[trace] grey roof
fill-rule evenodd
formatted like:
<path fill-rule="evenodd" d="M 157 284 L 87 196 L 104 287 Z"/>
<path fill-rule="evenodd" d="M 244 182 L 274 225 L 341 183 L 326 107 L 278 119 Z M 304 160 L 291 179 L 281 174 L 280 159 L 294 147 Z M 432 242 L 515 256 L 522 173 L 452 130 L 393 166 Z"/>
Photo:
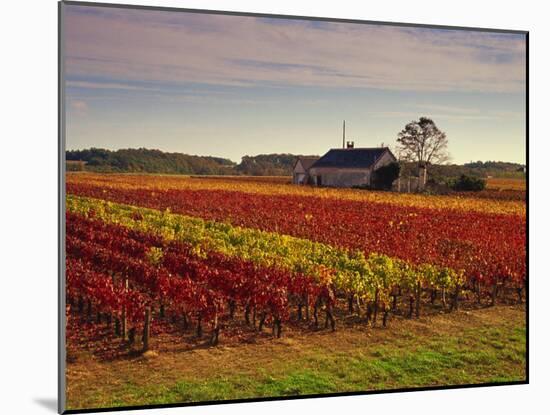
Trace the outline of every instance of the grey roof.
<path fill-rule="evenodd" d="M 376 148 L 364 148 L 342 149 L 332 149 L 330 150 L 316 162 L 314 163 L 312 167 L 325 167 L 348 168 L 369 168 L 387 151 L 391 151 L 386 147 L 380 147 Z"/>
<path fill-rule="evenodd" d="M 306 171 L 318 160 L 319 160 L 319 157 L 298 157 L 296 164 L 299 160 Z"/>

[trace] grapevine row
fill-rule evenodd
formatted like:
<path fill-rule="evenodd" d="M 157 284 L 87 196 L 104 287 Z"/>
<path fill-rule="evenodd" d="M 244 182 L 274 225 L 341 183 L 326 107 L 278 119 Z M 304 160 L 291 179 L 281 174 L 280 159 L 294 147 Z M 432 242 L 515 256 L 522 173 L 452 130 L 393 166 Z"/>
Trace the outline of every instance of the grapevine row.
<path fill-rule="evenodd" d="M 93 215 L 108 223 L 118 223 L 128 228 L 159 235 L 167 239 L 181 241 L 190 245 L 198 252 L 219 252 L 226 256 L 242 258 L 264 266 L 276 266 L 298 273 L 310 276 L 318 281 L 326 276 L 326 270 L 331 270 L 331 282 L 337 291 L 346 293 L 365 301 L 371 301 L 380 296 L 386 298 L 391 297 L 395 286 L 405 289 L 417 289 L 419 284 L 424 289 L 446 290 L 454 288 L 463 281 L 463 273 L 454 269 L 426 264 L 414 266 L 406 262 L 375 254 L 365 257 L 362 253 L 344 250 L 302 239 L 250 229 L 238 228 L 222 223 L 212 222 L 154 210 L 110 203 L 97 200 L 68 196 L 67 205 L 69 210 L 85 215 Z"/>
<path fill-rule="evenodd" d="M 146 244 L 140 241 L 157 242 L 155 238 L 113 225 L 108 225 L 98 221 L 85 220 L 69 213 L 67 219 L 67 255 L 88 262 L 96 272 L 116 276 L 122 276 L 130 280 L 131 288 L 141 290 L 148 297 L 149 301 L 169 306 L 173 311 L 183 315 L 186 322 L 191 315 L 196 317 L 198 335 L 202 330 L 202 322 L 210 321 L 213 326 L 213 343 L 217 343 L 219 330 L 218 319 L 227 305 L 234 310 L 237 306 L 246 311 L 247 321 L 251 309 L 260 316 L 260 327 L 271 318 L 280 336 L 281 325 L 288 317 L 289 299 L 301 299 L 308 295 L 320 302 L 328 289 L 317 286 L 313 279 L 298 275 L 292 275 L 275 267 L 263 268 L 249 262 L 214 254 L 206 259 L 194 254 L 191 248 L 180 243 L 165 244 L 161 247 Z M 87 238 L 82 240 L 78 236 Z"/>
<path fill-rule="evenodd" d="M 457 305 L 462 276 L 454 270 L 426 264 L 415 266 L 381 255 L 363 256 L 287 236 L 266 234 L 255 230 L 233 228 L 225 224 L 202 221 L 177 215 L 90 199 L 69 197 L 67 201 L 67 256 L 85 261 L 100 275 L 127 275 L 131 280 L 135 291 L 140 292 L 147 301 L 169 306 L 177 313 L 196 316 L 198 333 L 201 329 L 201 321 L 209 320 L 213 328 L 213 343 L 217 342 L 219 330 L 218 317 L 226 311 L 233 315 L 235 308 L 244 309 L 247 321 L 251 308 L 258 309 L 262 325 L 271 317 L 280 334 L 280 323 L 289 317 L 289 306 L 296 306 L 301 314 L 303 307 L 309 312 L 308 297 L 315 307 L 314 315 L 317 321 L 318 306 L 324 305 L 328 320 L 334 325 L 334 317 L 330 308 L 334 306 L 334 292 L 348 295 L 350 310 L 354 301 L 366 305 L 367 321 L 379 311 L 384 312 L 384 326 L 390 309 L 402 291 L 409 293 L 411 315 L 415 303 L 417 316 L 419 312 L 421 290 L 430 289 L 434 292 L 452 288 L 453 307 Z M 212 246 L 221 246 L 220 237 L 225 241 L 227 247 L 239 248 L 223 252 L 212 250 Z M 268 256 L 270 248 L 287 257 Z M 253 254 L 247 261 L 239 255 L 246 251 Z M 297 257 L 290 255 L 298 247 L 302 248 Z M 303 261 L 309 255 L 312 262 Z M 112 310 L 120 313 L 120 306 Z"/>
<path fill-rule="evenodd" d="M 316 205 L 321 199 L 334 199 L 342 201 L 355 201 L 367 204 L 388 204 L 395 205 L 405 208 L 428 208 L 432 210 L 449 210 L 477 212 L 491 214 L 512 214 L 525 216 L 526 210 L 525 202 L 519 201 L 512 201 L 490 200 L 479 198 L 472 193 L 467 196 L 430 195 L 389 192 L 366 191 L 362 190 L 308 186 L 299 186 L 266 181 L 262 182 L 248 178 L 239 180 L 233 180 L 225 178 L 196 177 L 145 175 L 79 173 L 67 175 L 67 190 L 69 194 L 80 188 L 88 186 L 97 188 L 106 193 L 114 189 L 138 190 L 145 193 L 161 194 L 163 190 L 229 191 L 241 194 L 271 196 L 298 196 L 304 200 L 307 205 Z"/>
<path fill-rule="evenodd" d="M 487 285 L 500 278 L 522 279 L 526 270 L 526 232 L 525 219 L 519 215 L 505 215 L 413 208 L 381 203 L 374 204 L 334 199 L 313 199 L 288 195 L 284 196 L 255 195 L 227 191 L 157 190 L 153 192 L 140 189 L 111 188 L 105 189 L 83 184 L 69 186 L 69 192 L 163 211 L 169 209 L 173 212 L 220 222 L 228 221 L 234 226 L 240 226 L 289 235 L 345 249 L 364 252 L 367 256 L 372 253 L 382 254 L 417 265 L 425 263 L 461 270 Z"/>

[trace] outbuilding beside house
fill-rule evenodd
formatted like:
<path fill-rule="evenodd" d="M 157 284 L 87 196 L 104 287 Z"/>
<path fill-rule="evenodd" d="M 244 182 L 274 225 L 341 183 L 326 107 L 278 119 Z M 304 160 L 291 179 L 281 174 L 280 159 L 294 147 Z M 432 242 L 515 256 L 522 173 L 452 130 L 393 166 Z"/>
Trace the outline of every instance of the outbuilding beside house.
<path fill-rule="evenodd" d="M 309 170 L 314 163 L 320 158 L 318 157 L 298 157 L 293 169 L 293 177 L 292 182 L 295 184 L 311 184 L 309 174 Z"/>

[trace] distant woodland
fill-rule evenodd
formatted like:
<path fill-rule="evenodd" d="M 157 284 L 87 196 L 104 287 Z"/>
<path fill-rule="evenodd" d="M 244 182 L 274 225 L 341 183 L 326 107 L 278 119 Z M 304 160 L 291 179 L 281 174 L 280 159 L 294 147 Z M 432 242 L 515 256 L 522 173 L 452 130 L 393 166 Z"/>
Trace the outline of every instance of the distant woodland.
<path fill-rule="evenodd" d="M 290 176 L 298 155 L 288 154 L 264 154 L 253 156 L 243 156 L 239 164 L 227 159 L 216 157 L 191 155 L 180 153 L 172 153 L 141 148 L 137 149 L 123 149 L 114 151 L 96 148 L 66 151 L 67 171 L 78 171 L 111 172 L 180 174 L 189 175 L 242 175 L 265 176 Z M 461 165 L 452 164 L 446 165 L 435 165 L 430 167 L 430 176 L 435 177 L 456 177 L 463 174 L 481 177 L 525 177 L 521 164 L 496 161 L 490 161 L 484 162 L 478 161 Z M 410 163 L 402 163 L 402 174 L 414 174 L 415 166 Z"/>
<path fill-rule="evenodd" d="M 66 151 L 67 170 L 82 170 L 98 172 L 116 172 L 182 174 L 217 175 L 234 174 L 235 163 L 228 159 L 213 157 L 197 156 L 178 153 L 172 153 L 141 148 L 137 149 L 123 149 L 115 151 L 96 148 L 91 149 Z"/>

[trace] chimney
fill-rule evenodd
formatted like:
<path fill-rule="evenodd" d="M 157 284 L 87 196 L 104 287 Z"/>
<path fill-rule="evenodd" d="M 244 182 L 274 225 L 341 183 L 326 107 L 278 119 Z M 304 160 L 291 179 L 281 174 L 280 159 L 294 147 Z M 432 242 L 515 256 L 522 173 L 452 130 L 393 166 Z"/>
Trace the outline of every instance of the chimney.
<path fill-rule="evenodd" d="M 346 144 L 346 148 L 349 149 L 353 149 L 354 147 L 354 141 L 347 141 Z"/>

